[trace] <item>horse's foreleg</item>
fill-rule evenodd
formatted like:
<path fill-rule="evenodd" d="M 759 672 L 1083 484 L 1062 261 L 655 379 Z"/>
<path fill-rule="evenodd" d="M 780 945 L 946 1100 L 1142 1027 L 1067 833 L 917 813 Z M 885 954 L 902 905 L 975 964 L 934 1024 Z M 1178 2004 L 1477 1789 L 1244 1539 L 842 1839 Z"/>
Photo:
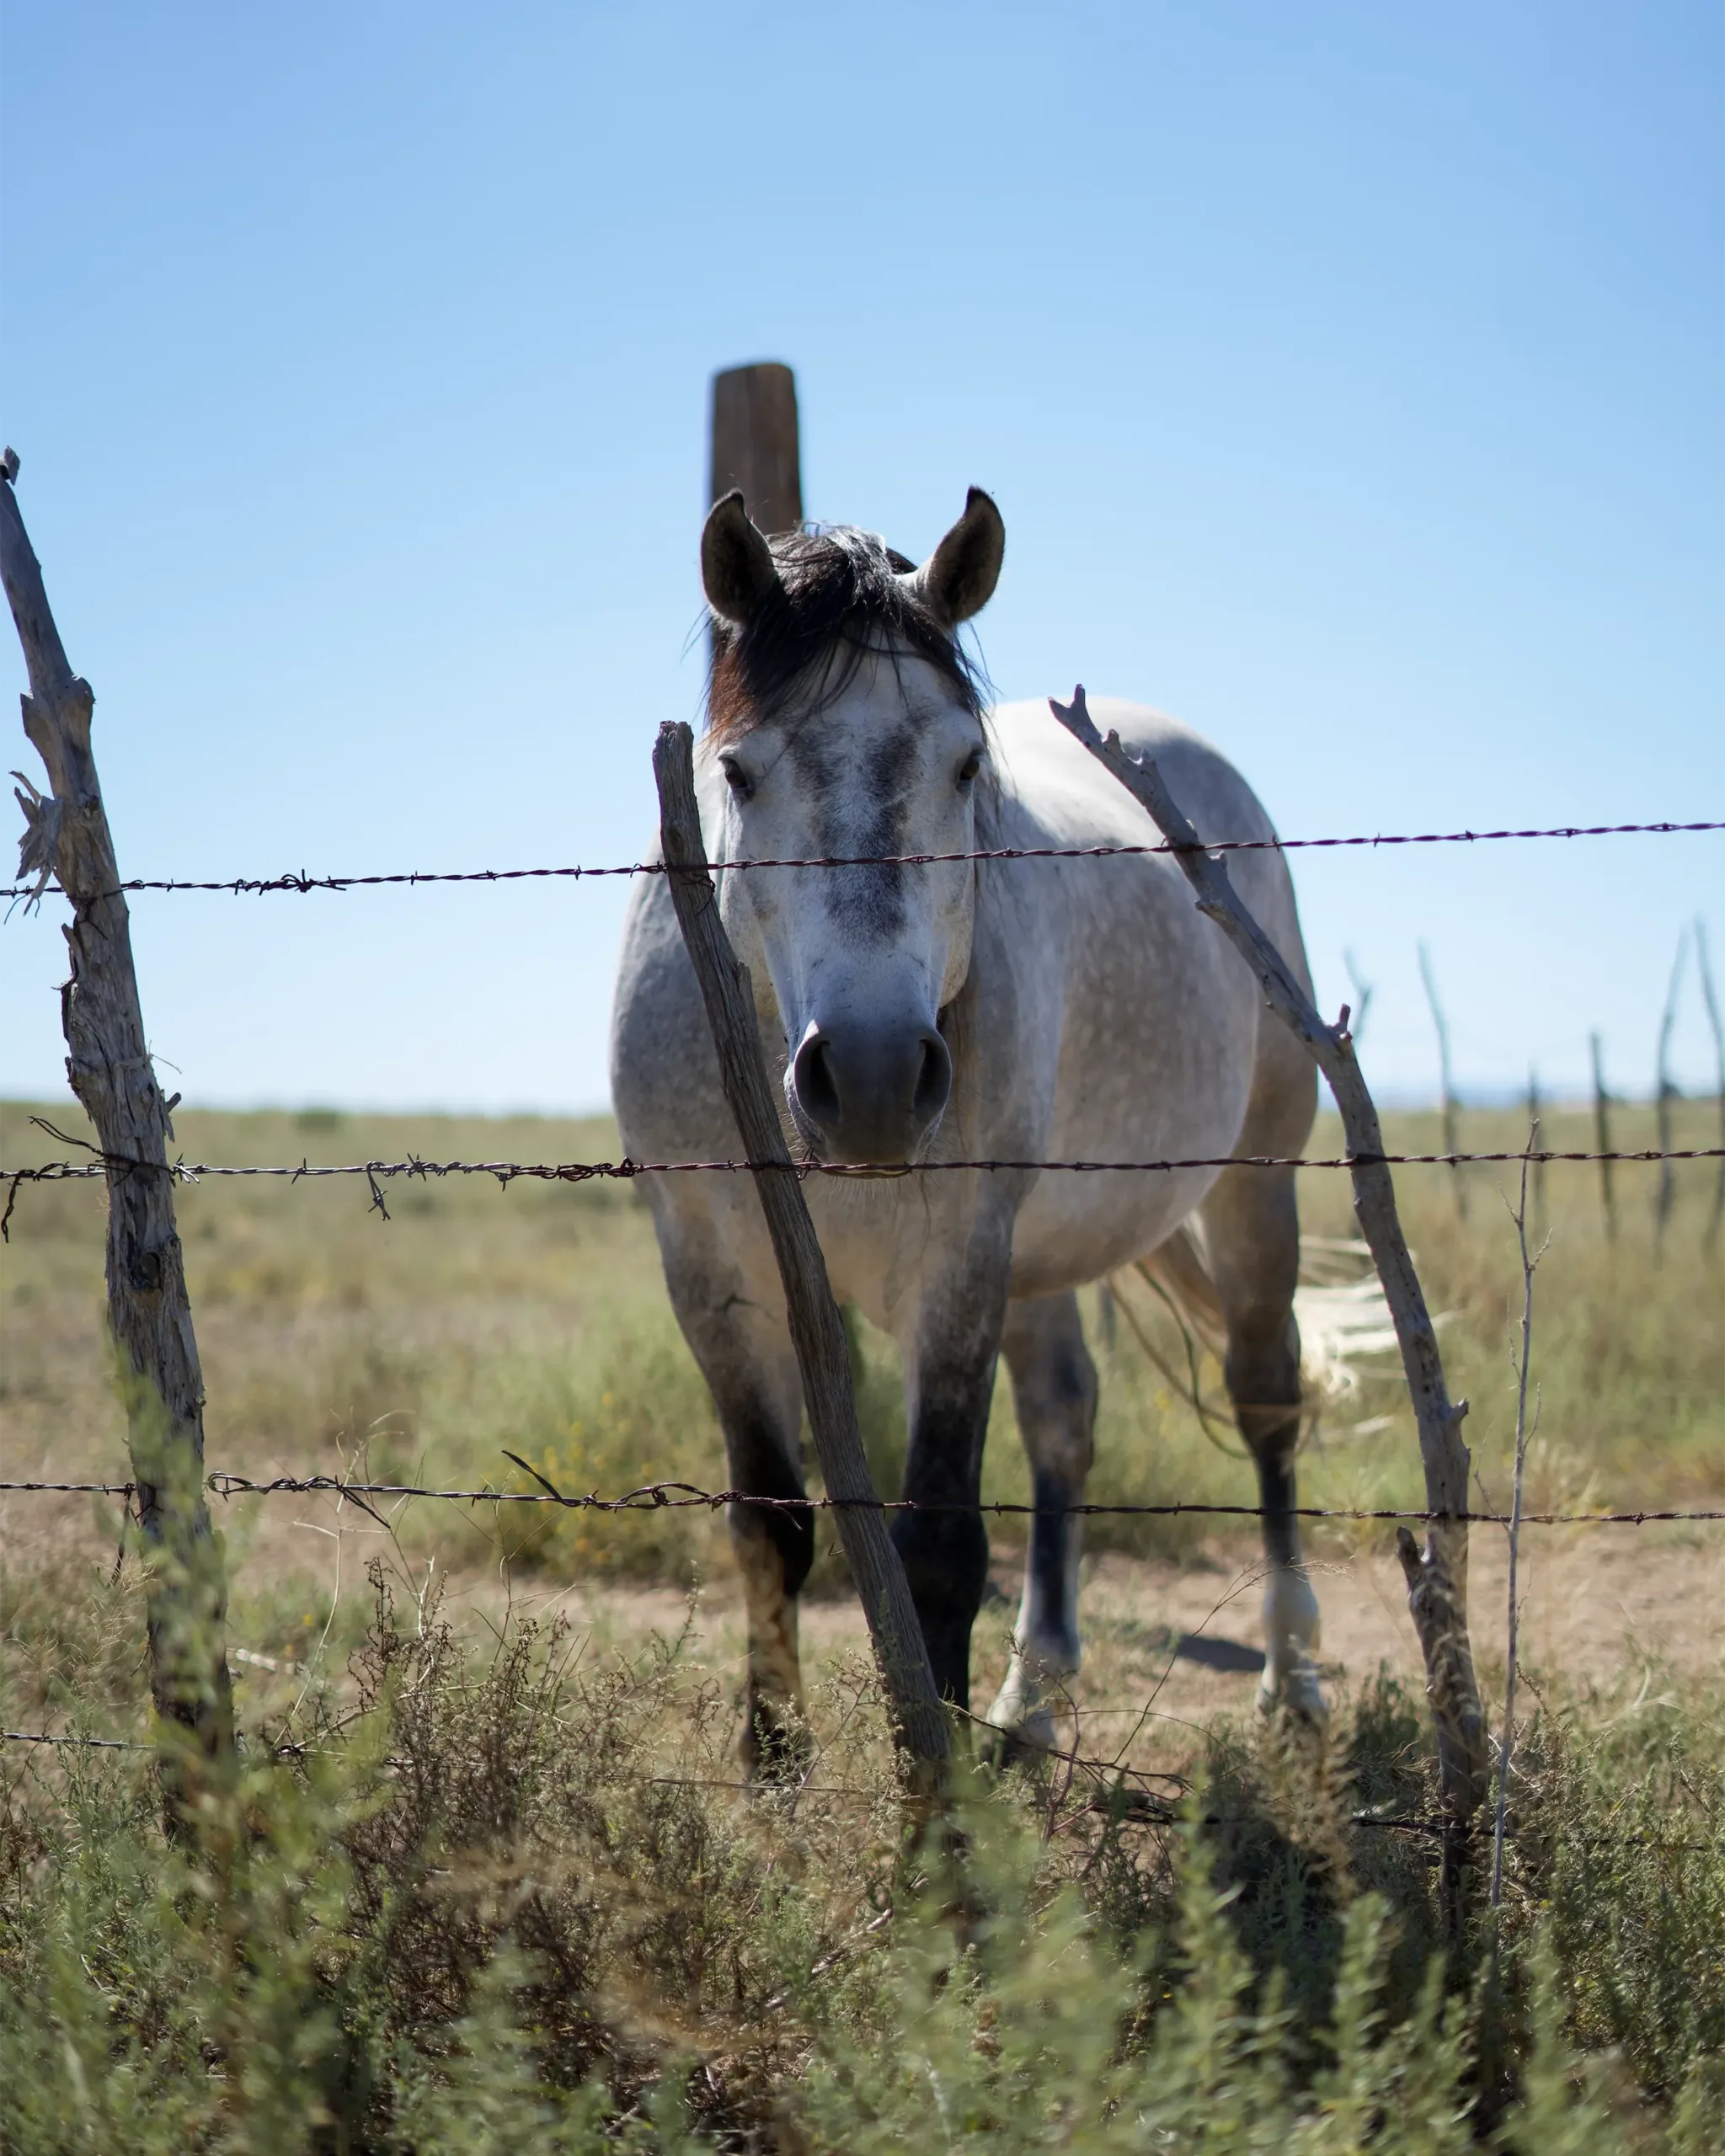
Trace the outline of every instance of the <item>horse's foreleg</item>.
<path fill-rule="evenodd" d="M 746 1497 L 782 1501 L 805 1495 L 800 1462 L 801 1384 L 782 1310 L 735 1293 L 716 1294 L 710 1279 L 682 1279 L 666 1265 L 679 1321 L 713 1393 L 725 1442 L 729 1487 Z M 733 1501 L 727 1508 L 728 1526 L 744 1589 L 748 1633 L 746 1715 L 741 1751 L 749 1772 L 769 1776 L 795 1769 L 804 1748 L 802 1684 L 798 1654 L 797 1597 L 810 1570 L 814 1549 L 814 1516 L 803 1506 Z"/>
<path fill-rule="evenodd" d="M 1054 1742 L 1053 1703 L 1065 1680 L 1077 1674 L 1081 1656 L 1077 1604 L 1082 1521 L 1070 1508 L 1081 1502 L 1092 1457 L 1097 1385 L 1095 1367 L 1085 1344 L 1076 1295 L 1069 1292 L 1010 1305 L 1001 1344 L 1011 1376 L 1018 1424 L 1030 1470 L 1033 1505 L 1022 1600 L 1007 1678 L 986 1719 L 1021 1742 L 1046 1748 Z"/>
<path fill-rule="evenodd" d="M 980 1279 L 973 1275 L 925 1300 L 905 1358 L 909 1438 L 903 1493 L 915 1508 L 893 1514 L 891 1536 L 900 1554 L 940 1694 L 968 1711 L 970 1636 L 987 1576 L 988 1540 L 978 1506 L 982 1458 L 1004 1310 L 1007 1253 Z"/>
<path fill-rule="evenodd" d="M 1263 1610 L 1266 1664 L 1260 1688 L 1261 1705 L 1283 1704 L 1311 1721 L 1327 1717 L 1314 1658 L 1320 1638 L 1319 1609 L 1301 1553 L 1297 1517 L 1295 1462 L 1300 1428 L 1300 1342 L 1293 1308 L 1299 1258 L 1298 1218 L 1291 1171 L 1247 1168 L 1226 1172 L 1202 1209 L 1206 1251 L 1226 1323 L 1226 1379 L 1238 1427 L 1254 1459 L 1258 1476 L 1267 1577 Z"/>

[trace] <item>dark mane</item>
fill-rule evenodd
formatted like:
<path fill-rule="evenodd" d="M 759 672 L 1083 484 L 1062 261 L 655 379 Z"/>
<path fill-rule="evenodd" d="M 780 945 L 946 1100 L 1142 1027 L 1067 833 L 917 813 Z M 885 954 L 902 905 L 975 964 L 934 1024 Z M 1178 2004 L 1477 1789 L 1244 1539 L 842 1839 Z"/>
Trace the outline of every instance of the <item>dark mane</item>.
<path fill-rule="evenodd" d="M 980 715 L 985 695 L 977 671 L 951 632 L 900 579 L 916 566 L 869 532 L 838 526 L 774 538 L 771 543 L 782 590 L 771 595 L 741 630 L 718 619 L 713 622 L 708 691 L 709 728 L 718 737 L 735 736 L 807 697 L 805 717 L 826 707 L 845 692 L 867 653 L 885 650 L 928 662 L 969 710 Z"/>

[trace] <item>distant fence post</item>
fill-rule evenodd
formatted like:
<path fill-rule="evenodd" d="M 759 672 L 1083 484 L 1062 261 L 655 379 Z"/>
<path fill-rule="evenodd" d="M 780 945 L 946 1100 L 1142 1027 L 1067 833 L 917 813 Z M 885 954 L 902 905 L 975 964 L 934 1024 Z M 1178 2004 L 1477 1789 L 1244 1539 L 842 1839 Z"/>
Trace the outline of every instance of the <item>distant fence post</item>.
<path fill-rule="evenodd" d="M 1530 1135 L 1528 1145 L 1530 1151 L 1535 1150 L 1537 1142 L 1535 1135 L 1541 1123 L 1543 1106 L 1535 1066 L 1530 1064 L 1525 1103 Z M 1535 1239 L 1543 1227 L 1546 1218 L 1545 1161 L 1536 1159 L 1531 1164 L 1532 1218 L 1535 1225 Z"/>
<path fill-rule="evenodd" d="M 1695 924 L 1697 960 L 1704 1001 L 1715 1049 L 1715 1105 L 1720 1127 L 1720 1143 L 1725 1146 L 1725 1032 L 1712 969 L 1704 920 L 1698 916 Z M 1712 1198 L 1703 1237 L 1703 1251 L 1710 1257 L 1717 1245 L 1722 1223 L 1725 1223 L 1725 1157 L 1718 1162 Z"/>
<path fill-rule="evenodd" d="M 796 531 L 803 521 L 798 404 L 793 370 L 780 362 L 762 361 L 718 372 L 712 379 L 709 501 L 715 502 L 735 488 L 742 490 L 747 513 L 758 529 L 769 535 Z"/>
<path fill-rule="evenodd" d="M 1454 1089 L 1447 1023 L 1436 988 L 1426 945 L 1422 941 L 1418 947 L 1418 965 L 1438 1038 L 1442 1100 L 1443 1151 L 1452 1155 L 1460 1152 L 1458 1104 Z M 1466 1220 L 1468 1209 L 1466 1185 L 1459 1165 L 1452 1166 L 1453 1185 L 1458 1216 Z"/>
<path fill-rule="evenodd" d="M 1607 1242 L 1615 1241 L 1616 1230 L 1610 1115 L 1610 1098 L 1604 1075 L 1601 1035 L 1596 1030 L 1589 1036 L 1594 1093 L 1594 1121 L 1595 1147 L 1600 1171 L 1601 1199 Z"/>
<path fill-rule="evenodd" d="M 737 1123 L 747 1159 L 758 1165 L 755 1180 L 780 1273 L 817 1457 L 873 1644 L 900 1748 L 924 1774 L 923 1794 L 943 1775 L 951 1749 L 948 1728 L 901 1560 L 890 1540 L 862 1447 L 856 1412 L 848 1341 L 774 1103 L 762 1059 L 752 992 L 721 921 L 706 857 L 692 776 L 692 734 L 687 724 L 671 721 L 660 726 L 653 760 L 660 802 L 662 843 L 674 904 L 712 1029 L 725 1097 Z"/>
<path fill-rule="evenodd" d="M 1393 1184 L 1375 1106 L 1355 1059 L 1345 1017 L 1333 1028 L 1325 1023 L 1265 934 L 1239 899 L 1221 857 L 1210 854 L 1167 790 L 1153 760 L 1130 757 L 1113 731 L 1103 739 L 1088 715 L 1081 686 L 1071 707 L 1052 706 L 1057 718 L 1139 801 L 1169 842 L 1204 913 L 1215 921 L 1252 969 L 1272 1010 L 1306 1046 L 1332 1087 L 1343 1121 L 1360 1228 L 1371 1251 L 1397 1332 L 1420 1439 L 1430 1520 L 1423 1556 L 1407 1527 L 1398 1529 L 1398 1550 L 1408 1584 L 1410 1608 L 1425 1662 L 1438 1742 L 1441 1792 L 1445 1809 L 1458 1831 L 1472 1817 L 1487 1790 L 1487 1737 L 1466 1626 L 1469 1452 L 1459 1431 L 1467 1405 L 1450 1401 L 1436 1336 L 1398 1219 Z M 1452 1909 L 1456 1860 L 1453 1844 L 1445 1853 Z"/>
<path fill-rule="evenodd" d="M 147 1618 L 152 1697 L 165 1728 L 161 1766 L 168 1831 L 181 1837 L 195 1826 L 200 1793 L 224 1786 L 234 1761 L 232 1696 L 224 1645 L 225 1589 L 203 1487 L 203 1384 L 187 1294 L 167 1153 L 171 1116 L 150 1060 L 130 944 L 129 918 L 90 743 L 93 691 L 71 671 L 14 495 L 18 458 L 8 449 L 0 487 L 0 571 L 26 661 L 31 692 L 22 698 L 24 728 L 46 766 L 51 791 L 45 797 L 25 779 L 20 877 L 56 878 L 73 907 L 67 937 L 72 974 L 61 994 L 70 1085 L 93 1124 L 106 1161 L 108 1308 L 126 1404 L 139 1519 L 152 1558 Z"/>
<path fill-rule="evenodd" d="M 1655 1257 L 1661 1256 L 1675 1195 L 1674 1165 L 1669 1156 L 1673 1148 L 1672 1104 L 1680 1092 L 1670 1073 L 1669 1050 L 1676 1018 L 1681 979 L 1688 947 L 1689 928 L 1686 923 L 1680 932 L 1659 1030 L 1656 1067 L 1657 1144 L 1661 1155 L 1655 1204 Z"/>

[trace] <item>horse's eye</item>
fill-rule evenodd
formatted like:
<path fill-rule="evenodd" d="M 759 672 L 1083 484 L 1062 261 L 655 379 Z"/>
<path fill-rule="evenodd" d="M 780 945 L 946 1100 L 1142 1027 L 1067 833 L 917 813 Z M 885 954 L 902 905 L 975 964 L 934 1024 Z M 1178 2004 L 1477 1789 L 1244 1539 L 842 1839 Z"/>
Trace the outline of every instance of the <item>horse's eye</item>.
<path fill-rule="evenodd" d="M 734 792 L 740 798 L 746 798 L 753 792 L 753 784 L 741 767 L 733 758 L 726 757 L 722 760 L 722 767 L 728 784 Z"/>
<path fill-rule="evenodd" d="M 976 777 L 980 771 L 981 760 L 981 750 L 974 749 L 967 757 L 957 774 L 957 782 L 961 786 L 969 786 Z"/>

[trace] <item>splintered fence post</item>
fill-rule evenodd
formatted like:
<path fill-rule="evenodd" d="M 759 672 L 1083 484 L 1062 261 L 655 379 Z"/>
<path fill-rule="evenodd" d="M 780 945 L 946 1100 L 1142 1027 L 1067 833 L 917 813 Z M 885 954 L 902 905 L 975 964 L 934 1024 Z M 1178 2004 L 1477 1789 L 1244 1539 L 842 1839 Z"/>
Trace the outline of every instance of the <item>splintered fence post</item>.
<path fill-rule="evenodd" d="M 1426 945 L 1422 942 L 1418 947 L 1418 964 L 1439 1043 L 1442 1100 L 1443 1150 L 1452 1156 L 1460 1151 L 1458 1103 L 1454 1090 L 1447 1023 L 1438 994 Z M 1458 1218 L 1467 1218 L 1467 1190 L 1461 1166 L 1452 1165 L 1453 1185 Z"/>
<path fill-rule="evenodd" d="M 900 1558 L 889 1537 L 863 1449 L 856 1414 L 848 1341 L 773 1101 L 762 1057 L 752 990 L 724 927 L 706 858 L 693 782 L 692 730 L 678 721 L 661 724 L 653 757 L 660 806 L 662 846 L 676 910 L 711 1026 L 724 1092 L 750 1162 L 780 1273 L 817 1457 L 871 1635 L 898 1742 L 930 1795 L 943 1775 L 951 1751 L 949 1731 Z"/>
<path fill-rule="evenodd" d="M 47 768 L 47 795 L 24 779 L 20 878 L 56 878 L 73 909 L 67 935 L 72 976 L 61 991 L 68 1077 L 106 1155 L 108 1315 L 119 1358 L 142 1538 L 153 1559 L 147 1604 L 152 1688 L 163 1738 L 161 1766 L 168 1827 L 178 1837 L 193 1828 L 203 1796 L 225 1787 L 234 1762 L 232 1699 L 224 1645 L 225 1587 L 203 1488 L 203 1384 L 186 1288 L 168 1155 L 171 1103 L 163 1097 L 149 1055 L 131 953 L 128 915 L 91 745 L 93 692 L 68 664 L 14 495 L 18 459 L 7 450 L 0 488 L 0 570 L 27 665 L 31 691 L 21 699 L 24 731 Z"/>
<path fill-rule="evenodd" d="M 1616 1242 L 1616 1220 L 1612 1173 L 1610 1114 L 1610 1098 L 1604 1075 L 1601 1036 L 1595 1031 L 1590 1036 L 1593 1084 L 1595 1150 L 1599 1156 L 1600 1187 L 1606 1241 Z M 1725 1182 L 1725 1163 L 1722 1163 L 1722 1182 Z"/>
<path fill-rule="evenodd" d="M 720 371 L 712 380 L 709 500 L 715 502 L 736 488 L 742 491 L 748 515 L 760 530 L 770 535 L 796 531 L 803 521 L 798 404 L 793 370 L 780 362 L 764 361 Z"/>
<path fill-rule="evenodd" d="M 1438 1742 L 1441 1794 L 1445 1812 L 1457 1830 L 1471 1820 L 1487 1790 L 1487 1738 L 1466 1620 L 1470 1454 L 1459 1431 L 1467 1403 L 1450 1401 L 1435 1332 L 1402 1230 L 1377 1113 L 1355 1059 L 1346 1008 L 1334 1028 L 1326 1024 L 1269 940 L 1236 894 L 1222 857 L 1206 853 L 1197 833 L 1170 795 L 1154 761 L 1129 757 L 1114 731 L 1103 739 L 1088 715 L 1081 686 L 1070 707 L 1053 703 L 1055 715 L 1144 807 L 1167 840 L 1204 913 L 1218 924 L 1256 976 L 1271 1009 L 1306 1046 L 1331 1087 L 1342 1118 L 1350 1161 L 1356 1214 L 1372 1254 L 1394 1323 L 1418 1429 L 1430 1518 L 1423 1553 L 1407 1528 L 1398 1529 L 1398 1550 L 1408 1586 L 1410 1608 L 1423 1657 Z M 1445 1874 L 1455 1879 L 1453 1846 Z"/>

